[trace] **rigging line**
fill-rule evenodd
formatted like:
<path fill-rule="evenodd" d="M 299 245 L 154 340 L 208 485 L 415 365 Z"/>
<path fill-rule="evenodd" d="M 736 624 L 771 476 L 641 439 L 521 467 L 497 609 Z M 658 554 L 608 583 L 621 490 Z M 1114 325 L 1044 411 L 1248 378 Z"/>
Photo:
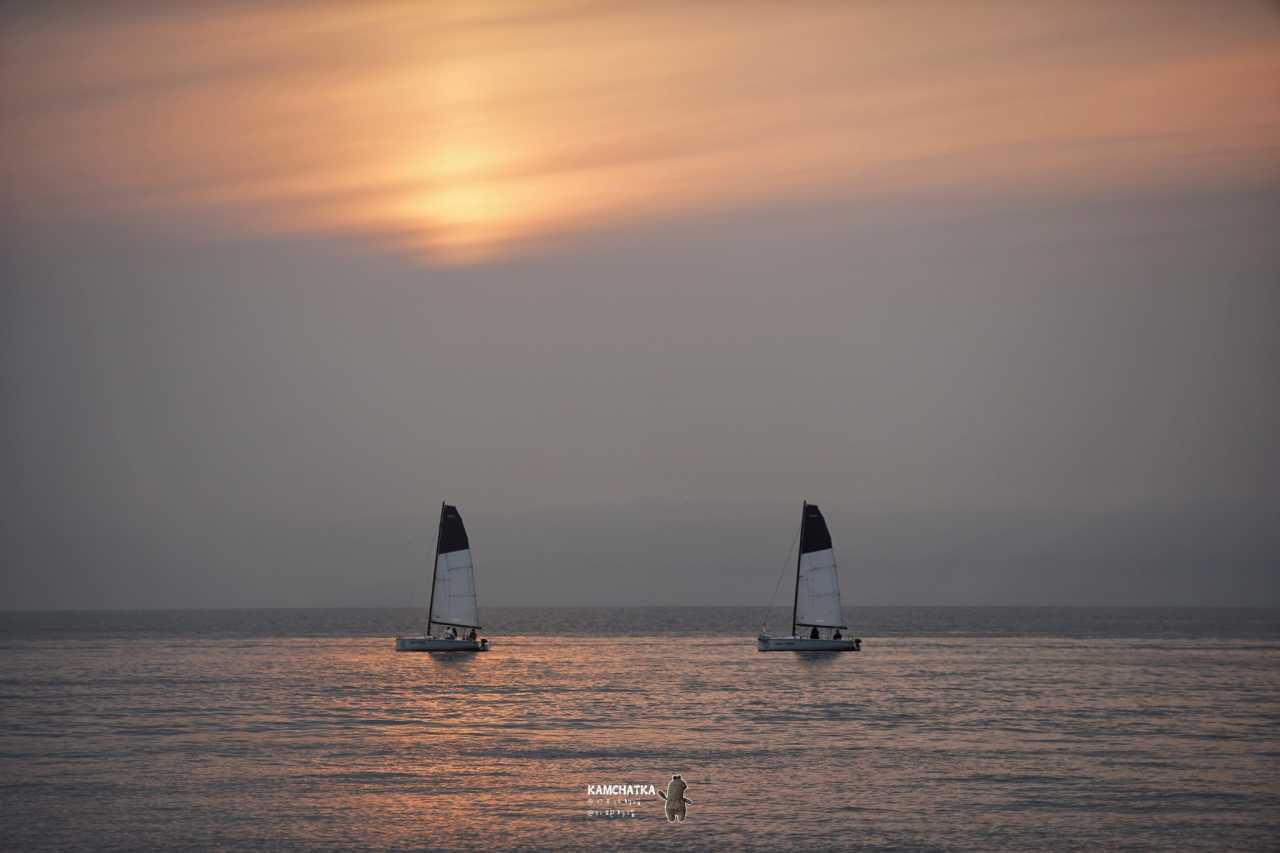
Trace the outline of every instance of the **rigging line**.
<path fill-rule="evenodd" d="M 788 574 L 788 570 L 790 563 L 790 554 L 793 548 L 795 548 L 801 532 L 801 528 L 797 528 L 795 535 L 784 557 L 783 570 L 779 575 L 775 588 L 772 594 L 762 620 L 762 630 L 766 624 L 769 613 L 774 605 L 777 593 L 781 585 L 782 579 Z"/>

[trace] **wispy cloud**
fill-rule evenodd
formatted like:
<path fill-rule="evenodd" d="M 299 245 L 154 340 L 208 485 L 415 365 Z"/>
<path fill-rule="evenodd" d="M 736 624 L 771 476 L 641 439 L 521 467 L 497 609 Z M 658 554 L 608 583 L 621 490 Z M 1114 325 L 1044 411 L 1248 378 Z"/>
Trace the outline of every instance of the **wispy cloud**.
<path fill-rule="evenodd" d="M 956 191 L 1088 193 L 1119 186 L 1173 186 L 1272 181 L 1280 178 L 1280 17 L 1272 4 L 1192 2 L 1050 3 L 673 4 L 537 3 L 37 6 L 10 14 L 0 38 L 0 125 L 5 206 L 18 217 L 113 216 L 146 222 L 178 212 L 257 232 L 329 231 L 367 234 L 444 259 L 468 259 L 555 234 L 669 215 L 799 198 Z"/>

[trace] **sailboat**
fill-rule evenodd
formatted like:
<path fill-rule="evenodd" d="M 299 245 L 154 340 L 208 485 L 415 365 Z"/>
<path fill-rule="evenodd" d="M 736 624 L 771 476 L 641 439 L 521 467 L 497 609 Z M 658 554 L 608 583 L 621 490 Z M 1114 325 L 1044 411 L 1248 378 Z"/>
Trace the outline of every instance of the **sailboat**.
<path fill-rule="evenodd" d="M 775 637 L 762 630 L 758 638 L 758 651 L 861 651 L 861 639 L 836 638 L 839 633 L 848 629 L 843 623 L 840 594 L 832 540 L 819 506 L 805 502 L 802 506 L 802 516 L 797 557 L 795 590 L 793 604 L 791 632 L 789 636 Z M 826 637 L 821 637 L 824 629 L 828 632 Z M 800 628 L 809 629 L 801 635 Z"/>
<path fill-rule="evenodd" d="M 427 612 L 428 618 L 425 636 L 396 637 L 396 651 L 428 652 L 489 651 L 489 640 L 468 638 L 463 631 L 480 631 L 473 562 L 468 537 L 457 507 L 442 502 L 433 572 Z M 441 637 L 432 634 L 433 624 L 448 629 Z"/>

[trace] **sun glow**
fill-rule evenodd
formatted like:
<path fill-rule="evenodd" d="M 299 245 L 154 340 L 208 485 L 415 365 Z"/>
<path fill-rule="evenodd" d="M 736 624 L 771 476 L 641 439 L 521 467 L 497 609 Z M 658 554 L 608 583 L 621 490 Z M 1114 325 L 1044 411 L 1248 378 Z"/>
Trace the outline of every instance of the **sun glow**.
<path fill-rule="evenodd" d="M 515 200 L 512 193 L 486 175 L 503 159 L 497 149 L 479 143 L 462 141 L 441 146 L 428 157 L 422 168 L 424 175 L 422 193 L 411 193 L 405 201 L 404 216 L 409 223 L 422 222 L 426 248 L 436 247 L 446 256 L 463 260 L 484 255 L 486 249 L 502 242 L 504 225 L 515 214 Z"/>
<path fill-rule="evenodd" d="M 781 200 L 904 192 L 1075 193 L 1120 186 L 1216 184 L 1280 177 L 1279 19 L 1262 4 L 1207 22 L 1193 5 L 1135 2 L 1112 8 L 1084 2 L 1042 8 L 993 0 L 976 4 L 760 6 L 565 3 L 289 5 L 238 8 L 235 15 L 181 5 L 151 16 L 135 5 L 57 26 L 33 11 L 8 21 L 0 99 L 7 154 L 0 166 L 10 208 L 24 216 L 127 216 L 162 225 L 176 214 L 219 219 L 243 230 L 366 234 L 443 261 L 471 261 L 595 228 Z M 1076 40 L 1052 52 L 1037 48 L 1065 28 Z"/>

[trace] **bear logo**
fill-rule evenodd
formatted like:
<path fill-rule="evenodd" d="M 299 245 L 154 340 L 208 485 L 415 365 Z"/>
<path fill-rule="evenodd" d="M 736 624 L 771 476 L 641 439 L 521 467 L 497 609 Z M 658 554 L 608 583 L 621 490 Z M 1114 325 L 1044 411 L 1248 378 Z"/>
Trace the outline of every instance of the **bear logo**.
<path fill-rule="evenodd" d="M 665 814 L 669 822 L 683 822 L 686 817 L 686 806 L 693 803 L 685 796 L 688 786 L 679 774 L 674 774 L 668 784 L 666 792 L 659 791 L 658 795 L 665 801 Z"/>

